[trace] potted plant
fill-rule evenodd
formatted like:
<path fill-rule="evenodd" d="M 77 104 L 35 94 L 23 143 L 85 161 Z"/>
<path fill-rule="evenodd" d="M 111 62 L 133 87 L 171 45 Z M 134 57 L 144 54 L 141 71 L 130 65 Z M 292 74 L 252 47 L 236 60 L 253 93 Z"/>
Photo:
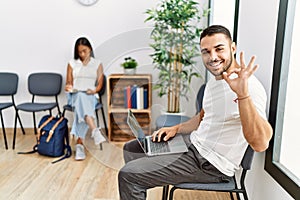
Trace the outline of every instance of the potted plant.
<path fill-rule="evenodd" d="M 168 105 L 167 112 L 172 113 L 176 113 L 181 112 L 180 107 L 180 97 L 185 97 L 188 101 L 188 93 L 192 77 L 202 77 L 195 69 L 196 57 L 200 56 L 199 45 L 199 37 L 202 30 L 199 26 L 201 18 L 207 16 L 208 10 L 203 10 L 202 14 L 200 14 L 199 4 L 195 1 L 191 0 L 162 0 L 156 8 L 147 10 L 148 17 L 145 21 L 150 21 L 154 22 L 154 27 L 151 33 L 151 38 L 154 42 L 149 45 L 153 48 L 154 52 L 151 56 L 153 60 L 154 67 L 159 70 L 159 77 L 158 81 L 153 88 L 159 90 L 158 95 L 161 97 L 167 94 L 168 100 Z"/>
<path fill-rule="evenodd" d="M 124 60 L 123 64 L 122 62 L 121 65 L 124 69 L 124 73 L 127 74 L 135 74 L 136 70 L 136 68 L 138 64 L 136 60 L 130 57 L 125 57 Z"/>

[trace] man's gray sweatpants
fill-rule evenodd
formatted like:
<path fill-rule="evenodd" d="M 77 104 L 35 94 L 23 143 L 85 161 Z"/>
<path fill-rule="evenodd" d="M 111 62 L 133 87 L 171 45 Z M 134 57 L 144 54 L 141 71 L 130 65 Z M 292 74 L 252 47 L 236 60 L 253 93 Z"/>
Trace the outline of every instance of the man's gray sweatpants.
<path fill-rule="evenodd" d="M 179 154 L 175 154 L 147 157 L 136 140 L 129 141 L 124 146 L 123 151 L 125 162 L 126 163 L 120 171 L 118 175 L 119 188 L 120 200 L 146 199 L 146 190 L 157 186 L 172 185 L 187 182 L 203 182 L 207 183 L 214 182 L 223 182 L 228 180 L 228 177 L 219 171 L 197 152 L 196 148 L 192 145 L 189 138 L 189 134 L 183 135 L 188 147 L 188 152 Z"/>

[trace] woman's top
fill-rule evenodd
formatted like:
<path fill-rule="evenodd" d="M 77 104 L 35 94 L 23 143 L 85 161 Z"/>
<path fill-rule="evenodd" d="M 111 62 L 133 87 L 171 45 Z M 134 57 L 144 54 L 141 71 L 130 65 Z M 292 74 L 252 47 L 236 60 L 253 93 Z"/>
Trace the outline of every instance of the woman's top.
<path fill-rule="evenodd" d="M 73 88 L 79 91 L 87 91 L 85 90 L 90 89 L 94 90 L 96 87 L 97 76 L 97 72 L 98 68 L 101 63 L 101 61 L 92 57 L 91 56 L 90 60 L 87 65 L 83 65 L 82 61 L 80 59 L 74 60 L 76 59 L 70 59 L 69 63 L 73 70 Z"/>

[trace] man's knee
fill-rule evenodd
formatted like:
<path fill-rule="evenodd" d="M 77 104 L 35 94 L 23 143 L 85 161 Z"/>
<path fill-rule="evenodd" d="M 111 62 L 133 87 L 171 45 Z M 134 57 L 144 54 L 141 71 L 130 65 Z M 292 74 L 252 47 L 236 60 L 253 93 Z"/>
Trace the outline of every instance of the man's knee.
<path fill-rule="evenodd" d="M 123 147 L 123 151 L 128 151 L 129 149 L 129 145 L 130 147 L 129 142 L 126 142 Z"/>
<path fill-rule="evenodd" d="M 136 140 L 133 140 L 126 142 L 123 147 L 123 151 L 130 152 L 136 152 L 138 147 L 137 145 L 137 141 Z"/>
<path fill-rule="evenodd" d="M 126 173 L 122 170 L 123 168 L 119 171 L 118 176 L 118 180 L 119 184 L 123 182 L 124 178 L 126 177 Z"/>
<path fill-rule="evenodd" d="M 130 169 L 127 169 L 129 168 L 125 165 L 124 167 L 119 170 L 118 177 L 118 181 L 119 183 L 130 182 L 132 178 L 133 177 Z"/>

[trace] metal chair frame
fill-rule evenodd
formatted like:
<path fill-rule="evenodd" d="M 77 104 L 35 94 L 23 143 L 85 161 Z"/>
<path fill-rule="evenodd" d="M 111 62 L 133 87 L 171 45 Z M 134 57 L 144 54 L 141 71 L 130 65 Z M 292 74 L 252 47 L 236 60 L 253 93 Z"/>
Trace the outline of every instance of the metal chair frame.
<path fill-rule="evenodd" d="M 52 115 L 52 110 L 56 107 L 58 111 L 58 115 L 62 115 L 59 107 L 58 96 L 61 92 L 62 80 L 62 75 L 57 73 L 47 72 L 39 72 L 37 73 L 33 73 L 29 75 L 27 80 L 28 84 L 28 90 L 32 97 L 31 102 L 22 103 L 16 106 L 16 113 L 14 129 L 13 144 L 13 149 L 15 148 L 16 134 L 17 121 L 17 117 L 19 116 L 18 112 L 20 111 L 31 112 L 33 115 L 34 131 L 35 135 L 37 134 L 36 119 L 35 112 L 45 111 L 49 111 L 49 114 Z M 47 97 L 54 97 L 55 101 L 51 102 L 40 102 L 36 101 L 36 96 Z M 21 120 L 19 120 L 20 125 L 22 126 Z M 22 130 L 24 135 L 26 133 Z"/>
<path fill-rule="evenodd" d="M 16 106 L 14 96 L 17 93 L 18 85 L 19 78 L 17 74 L 16 73 L 6 72 L 0 72 L 0 96 L 9 96 L 11 97 L 11 101 L 9 102 L 1 102 L 0 105 L 0 115 L 1 119 L 2 129 L 4 140 L 5 148 L 8 149 L 7 139 L 6 134 L 5 126 L 3 116 L 2 110 L 4 110 L 13 106 L 16 112 Z M 18 115 L 16 113 L 16 116 L 20 122 L 20 119 Z M 24 131 L 23 126 L 21 126 L 22 130 L 23 131 Z"/>
<path fill-rule="evenodd" d="M 248 200 L 248 197 L 245 185 L 245 178 L 248 170 L 252 169 L 251 168 L 252 163 L 254 155 L 254 151 L 249 144 L 247 148 L 241 163 L 242 171 L 241 175 L 239 179 L 240 186 L 237 185 L 237 179 L 236 175 L 233 176 L 228 183 L 186 183 L 178 184 L 173 186 L 170 191 L 169 198 L 169 200 L 172 200 L 176 189 L 195 190 L 211 191 L 222 192 L 229 192 L 230 194 L 231 199 L 234 200 L 233 193 L 236 193 L 238 200 L 240 200 L 240 195 L 239 197 L 240 192 L 243 196 L 244 200 Z M 164 186 L 163 189 L 163 195 L 161 199 L 166 200 L 168 197 L 169 186 Z"/>

